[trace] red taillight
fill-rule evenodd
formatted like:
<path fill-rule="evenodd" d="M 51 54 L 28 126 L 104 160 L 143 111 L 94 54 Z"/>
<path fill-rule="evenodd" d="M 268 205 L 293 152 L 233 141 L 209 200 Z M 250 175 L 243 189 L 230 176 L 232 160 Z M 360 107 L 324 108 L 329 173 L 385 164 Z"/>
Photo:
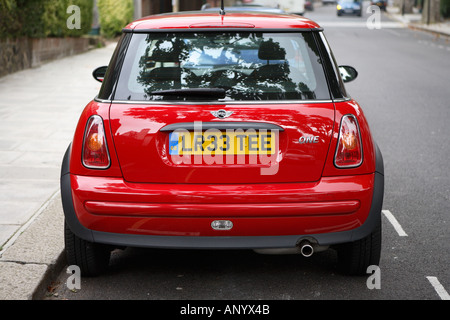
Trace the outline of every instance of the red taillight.
<path fill-rule="evenodd" d="M 360 132 L 358 123 L 356 117 L 353 115 L 344 115 L 341 121 L 340 130 L 338 140 L 338 145 L 336 150 L 335 159 L 335 165 L 340 168 L 347 168 L 356 167 L 361 165 L 363 159 L 362 150 L 362 146 Z"/>
<path fill-rule="evenodd" d="M 95 115 L 90 117 L 86 125 L 86 127 L 83 144 L 82 159 L 83 165 L 89 168 L 96 169 L 105 169 L 109 167 L 110 163 L 110 159 L 107 146 L 102 117 Z"/>

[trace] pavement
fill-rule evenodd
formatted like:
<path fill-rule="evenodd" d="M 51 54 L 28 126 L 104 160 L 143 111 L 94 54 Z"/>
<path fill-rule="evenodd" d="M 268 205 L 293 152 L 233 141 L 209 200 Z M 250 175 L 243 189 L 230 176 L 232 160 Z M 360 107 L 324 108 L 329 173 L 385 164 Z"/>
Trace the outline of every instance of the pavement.
<path fill-rule="evenodd" d="M 59 181 L 61 164 L 65 151 L 72 139 L 79 116 L 84 107 L 97 95 L 101 84 L 92 78 L 92 72 L 96 67 L 108 64 L 115 48 L 115 42 L 103 48 L 91 50 L 85 53 L 50 62 L 39 67 L 22 71 L 0 78 L 0 275 L 0 300 L 29 300 L 41 293 L 46 279 L 52 276 L 52 272 L 59 272 L 65 263 L 62 253 L 64 248 L 63 233 L 63 217 L 59 189 Z"/>
<path fill-rule="evenodd" d="M 386 12 L 386 13 L 391 19 L 395 20 L 404 24 L 411 29 L 413 29 L 428 32 L 438 36 L 450 37 L 450 20 L 442 21 L 441 23 L 431 24 L 422 23 L 422 14 L 418 12 L 407 14 L 402 15 L 398 7 L 388 6 Z"/>
<path fill-rule="evenodd" d="M 0 285 L 0 300 L 24 300 L 39 299 L 44 296 L 48 282 L 58 274 L 66 264 L 64 254 L 63 225 L 64 221 L 59 190 L 60 165 L 65 151 L 71 140 L 80 114 L 85 105 L 99 92 L 100 84 L 93 79 L 91 74 L 96 67 L 108 64 L 116 43 L 112 43 L 103 48 L 48 63 L 37 68 L 26 70 L 0 78 Z M 386 14 L 394 20 L 402 22 L 408 27 L 434 33 L 437 36 L 450 36 L 450 22 L 428 26 L 420 23 L 420 14 L 401 15 L 396 9 L 389 7 Z"/>

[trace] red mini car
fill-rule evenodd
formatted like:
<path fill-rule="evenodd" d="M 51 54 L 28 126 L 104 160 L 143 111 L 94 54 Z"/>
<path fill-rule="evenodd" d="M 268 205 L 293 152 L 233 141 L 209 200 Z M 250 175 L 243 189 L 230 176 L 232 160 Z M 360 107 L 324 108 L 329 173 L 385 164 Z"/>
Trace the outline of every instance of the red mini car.
<path fill-rule="evenodd" d="M 182 248 L 189 249 L 252 249 L 262 253 L 293 252 L 306 256 L 328 248 L 338 250 L 338 266 L 348 274 L 365 274 L 368 266 L 379 264 L 381 243 L 381 213 L 384 185 L 383 160 L 361 108 L 346 92 L 343 82 L 353 80 L 357 74 L 351 66 L 337 67 L 320 25 L 300 16 L 262 13 L 189 12 L 153 16 L 133 22 L 125 28 L 109 66 L 97 69 L 93 76 L 103 83 L 99 94 L 82 112 L 73 140 L 62 162 L 61 189 L 65 218 L 65 241 L 68 263 L 80 266 L 83 275 L 99 275 L 108 265 L 111 250 L 116 247 Z"/>

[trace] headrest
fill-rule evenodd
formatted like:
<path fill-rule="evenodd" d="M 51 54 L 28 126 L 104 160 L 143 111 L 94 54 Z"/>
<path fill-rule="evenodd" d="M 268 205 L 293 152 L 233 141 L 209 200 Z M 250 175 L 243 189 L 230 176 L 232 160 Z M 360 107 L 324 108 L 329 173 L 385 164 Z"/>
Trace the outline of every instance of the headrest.
<path fill-rule="evenodd" d="M 169 40 L 162 40 L 157 41 L 153 50 L 150 59 L 157 62 L 180 62 L 180 55 L 185 46 L 184 42 L 180 40 L 173 41 Z"/>
<path fill-rule="evenodd" d="M 286 54 L 286 50 L 280 46 L 279 42 L 274 42 L 272 38 L 267 41 L 263 41 L 260 45 L 258 53 L 258 58 L 262 60 L 285 60 Z"/>
<path fill-rule="evenodd" d="M 149 77 L 156 81 L 180 81 L 181 75 L 181 68 L 179 67 L 159 67 L 161 68 L 156 68 L 151 71 L 149 75 Z"/>

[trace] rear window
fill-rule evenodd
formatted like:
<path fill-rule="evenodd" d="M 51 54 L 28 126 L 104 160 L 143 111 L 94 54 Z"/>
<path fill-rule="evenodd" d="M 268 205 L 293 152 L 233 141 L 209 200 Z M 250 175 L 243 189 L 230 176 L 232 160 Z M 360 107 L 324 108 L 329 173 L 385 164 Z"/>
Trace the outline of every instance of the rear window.
<path fill-rule="evenodd" d="M 321 61 L 312 33 L 219 32 L 189 33 L 165 33 L 133 34 L 123 65 L 114 99 L 134 101 L 209 100 L 232 101 L 286 100 L 326 100 L 330 97 Z M 222 97 L 204 96 L 192 93 L 189 89 L 205 89 L 201 91 L 220 89 L 226 93 Z M 161 94 L 161 92 L 176 89 L 177 93 L 169 95 Z"/>

